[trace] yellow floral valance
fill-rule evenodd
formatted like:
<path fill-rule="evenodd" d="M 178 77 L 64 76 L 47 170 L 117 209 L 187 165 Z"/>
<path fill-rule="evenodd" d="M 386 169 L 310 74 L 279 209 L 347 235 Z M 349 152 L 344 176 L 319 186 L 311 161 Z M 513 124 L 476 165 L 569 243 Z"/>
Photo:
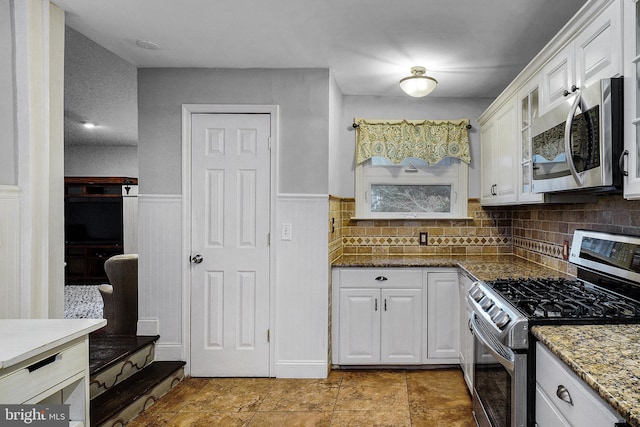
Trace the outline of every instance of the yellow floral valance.
<path fill-rule="evenodd" d="M 397 164 L 407 158 L 411 157 L 423 159 L 429 164 L 435 164 L 447 157 L 455 157 L 466 163 L 470 163 L 470 151 L 467 126 L 469 125 L 469 119 L 451 120 L 374 120 L 357 118 L 353 121 L 356 126 L 356 163 L 359 164 L 374 156 L 382 156 Z"/>

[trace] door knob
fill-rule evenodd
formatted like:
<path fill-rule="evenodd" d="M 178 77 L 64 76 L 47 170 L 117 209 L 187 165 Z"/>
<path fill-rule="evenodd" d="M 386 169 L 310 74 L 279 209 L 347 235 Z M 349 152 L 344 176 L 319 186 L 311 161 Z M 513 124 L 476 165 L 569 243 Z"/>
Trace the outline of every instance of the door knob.
<path fill-rule="evenodd" d="M 199 264 L 203 262 L 203 258 L 202 255 L 198 254 L 197 255 L 190 257 L 190 262 L 194 264 Z"/>

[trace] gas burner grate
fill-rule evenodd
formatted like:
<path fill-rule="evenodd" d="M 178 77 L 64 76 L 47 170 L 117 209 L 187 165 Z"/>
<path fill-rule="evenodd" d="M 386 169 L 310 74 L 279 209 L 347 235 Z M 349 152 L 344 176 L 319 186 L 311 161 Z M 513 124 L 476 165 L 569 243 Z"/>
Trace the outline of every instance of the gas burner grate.
<path fill-rule="evenodd" d="M 576 279 L 554 278 L 508 278 L 487 282 L 487 284 L 528 316 L 535 318 L 572 318 L 576 319 L 587 318 L 628 319 L 640 318 L 640 304 L 634 302 L 623 297 L 600 289 Z"/>

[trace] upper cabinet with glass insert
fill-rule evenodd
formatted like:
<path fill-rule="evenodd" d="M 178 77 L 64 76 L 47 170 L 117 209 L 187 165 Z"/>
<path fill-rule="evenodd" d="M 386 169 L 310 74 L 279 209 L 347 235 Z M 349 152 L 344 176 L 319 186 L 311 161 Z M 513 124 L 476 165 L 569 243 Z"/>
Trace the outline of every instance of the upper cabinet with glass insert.
<path fill-rule="evenodd" d="M 622 160 L 622 166 L 625 172 L 624 186 L 624 196 L 628 199 L 640 199 L 640 73 L 640 2 L 636 0 L 624 0 L 624 82 L 625 86 L 624 97 L 624 116 L 625 154 Z"/>
<path fill-rule="evenodd" d="M 533 171 L 532 123 L 539 117 L 539 86 L 540 78 L 536 75 L 518 92 L 519 107 L 518 105 L 519 129 L 519 152 L 520 158 L 518 180 L 518 200 L 522 203 L 541 203 L 544 199 L 542 193 L 534 193 L 532 185 Z"/>

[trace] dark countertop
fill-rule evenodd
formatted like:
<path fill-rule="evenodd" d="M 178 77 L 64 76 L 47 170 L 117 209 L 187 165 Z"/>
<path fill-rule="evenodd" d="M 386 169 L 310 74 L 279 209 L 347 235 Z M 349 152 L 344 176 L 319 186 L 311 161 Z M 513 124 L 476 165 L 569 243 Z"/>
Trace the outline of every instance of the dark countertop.
<path fill-rule="evenodd" d="M 486 281 L 510 277 L 570 277 L 569 275 L 513 255 L 503 255 L 465 256 L 434 256 L 386 255 L 382 256 L 368 255 L 348 255 L 339 257 L 332 265 L 336 267 L 370 267 L 386 268 L 401 267 L 432 267 L 461 268 L 479 280 Z"/>
<path fill-rule="evenodd" d="M 633 426 L 640 427 L 640 325 L 580 325 L 576 326 L 533 326 L 531 332 L 574 372 L 581 378 Z"/>

